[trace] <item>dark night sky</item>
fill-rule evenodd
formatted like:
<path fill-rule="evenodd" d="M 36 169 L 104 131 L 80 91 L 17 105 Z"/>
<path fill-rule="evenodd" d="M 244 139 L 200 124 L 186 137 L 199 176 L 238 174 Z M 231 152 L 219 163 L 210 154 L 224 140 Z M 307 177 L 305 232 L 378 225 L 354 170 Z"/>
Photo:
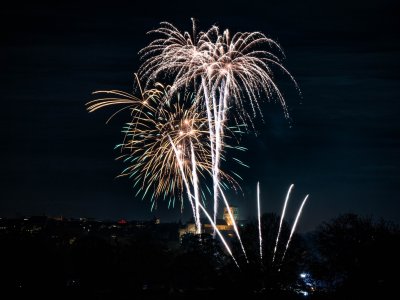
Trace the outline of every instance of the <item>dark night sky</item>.
<path fill-rule="evenodd" d="M 0 19 L 2 32 L 0 40 L 0 82 L 1 94 L 0 143 L 1 163 L 0 216 L 47 214 L 80 217 L 146 219 L 158 214 L 163 221 L 187 219 L 189 210 L 182 216 L 178 209 L 168 211 L 162 202 L 158 211 L 151 213 L 149 202 L 136 199 L 128 179 L 113 179 L 123 168 L 122 163 L 113 160 L 117 153 L 112 149 L 121 137 L 119 130 L 122 123 L 116 119 L 110 126 L 103 125 L 111 111 L 88 114 L 84 105 L 91 97 L 91 92 L 100 89 L 132 90 L 133 75 L 139 64 L 138 51 L 151 40 L 145 33 L 156 27 L 160 21 L 169 21 L 186 30 L 190 29 L 190 17 L 195 17 L 203 30 L 214 24 L 236 31 L 261 31 L 279 42 L 284 49 L 287 57 L 285 64 L 299 83 L 303 96 L 299 97 L 287 78 L 278 75 L 278 81 L 286 97 L 293 123 L 291 127 L 276 103 L 264 105 L 265 123 L 258 126 L 258 136 L 247 136 L 242 143 L 250 149 L 242 158 L 252 168 L 240 170 L 244 196 L 231 194 L 232 203 L 239 204 L 243 218 L 256 214 L 255 187 L 257 179 L 261 181 L 264 211 L 280 211 L 288 185 L 293 182 L 295 186 L 290 204 L 289 217 L 293 217 L 294 210 L 307 192 L 311 196 L 300 225 L 301 230 L 310 230 L 318 223 L 342 213 L 352 212 L 400 221 L 399 183 L 400 89 L 400 14 L 395 0 L 359 1 L 247 1 L 223 3 L 218 1 L 189 1 L 180 3 L 144 1 L 75 4 L 69 1 L 62 4 L 47 5 L 19 3 L 1 8 Z"/>

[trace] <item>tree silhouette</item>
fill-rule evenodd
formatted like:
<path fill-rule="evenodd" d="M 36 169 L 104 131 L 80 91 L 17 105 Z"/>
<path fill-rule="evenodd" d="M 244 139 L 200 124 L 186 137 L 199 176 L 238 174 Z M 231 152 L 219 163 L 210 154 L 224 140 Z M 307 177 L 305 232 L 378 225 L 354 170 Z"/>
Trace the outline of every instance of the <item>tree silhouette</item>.
<path fill-rule="evenodd" d="M 220 273 L 220 270 L 229 259 L 224 253 L 221 248 L 218 240 L 214 239 L 209 234 L 195 235 L 189 233 L 182 236 L 181 246 L 174 260 L 172 267 L 173 267 L 174 283 L 175 287 L 183 289 L 208 288 L 215 284 L 216 279 Z"/>
<path fill-rule="evenodd" d="M 314 265 L 314 274 L 326 284 L 330 290 L 335 290 L 344 297 L 350 298 L 363 295 L 370 295 L 380 296 L 391 293 L 396 287 L 398 280 L 399 263 L 400 243 L 400 232 L 397 226 L 383 220 L 376 222 L 371 218 L 363 217 L 353 214 L 345 214 L 321 225 L 314 234 L 314 239 L 317 251 L 317 259 Z"/>

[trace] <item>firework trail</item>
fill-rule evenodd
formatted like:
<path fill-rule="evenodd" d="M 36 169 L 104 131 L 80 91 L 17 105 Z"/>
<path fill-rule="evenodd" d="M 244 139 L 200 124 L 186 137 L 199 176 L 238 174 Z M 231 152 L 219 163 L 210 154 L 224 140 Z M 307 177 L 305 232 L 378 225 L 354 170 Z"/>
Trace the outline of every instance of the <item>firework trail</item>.
<path fill-rule="evenodd" d="M 203 212 L 204 213 L 211 224 L 215 231 L 218 235 L 223 243 L 228 252 L 231 256 L 237 267 L 240 268 L 238 263 L 233 255 L 233 254 L 225 239 L 223 237 L 220 231 L 217 227 L 210 215 L 208 213 L 206 209 L 200 204 L 199 205 Z"/>
<path fill-rule="evenodd" d="M 214 202 L 213 209 L 213 218 L 214 222 L 216 222 L 218 207 L 218 188 L 219 184 L 218 177 L 215 166 L 216 166 L 216 161 L 215 154 L 216 150 L 214 149 L 215 139 L 215 135 L 213 125 L 213 119 L 211 109 L 211 105 L 210 103 L 208 90 L 206 86 L 205 80 L 203 77 L 201 80 L 202 84 L 203 92 L 207 114 L 208 125 L 209 129 L 209 133 L 210 149 L 212 165 L 213 193 L 213 198 Z M 215 98 L 213 98 L 213 107 L 215 107 Z M 215 230 L 213 235 L 215 238 Z M 194 27 L 194 21 L 193 24 Z"/>
<path fill-rule="evenodd" d="M 306 195 L 306 196 L 301 205 L 296 216 L 294 223 L 291 230 L 290 235 L 287 242 L 284 253 L 283 254 L 281 262 L 283 262 L 284 259 L 289 246 L 291 240 L 294 232 L 296 228 L 297 224 L 302 212 L 304 206 L 309 196 L 310 195 Z"/>
<path fill-rule="evenodd" d="M 198 181 L 197 170 L 197 166 L 195 154 L 193 144 L 194 143 L 190 142 L 191 150 L 192 171 L 192 180 L 194 192 L 195 206 L 195 218 L 196 222 L 197 234 L 200 234 L 201 232 L 200 211 L 199 207 L 200 201 L 199 192 Z"/>
<path fill-rule="evenodd" d="M 277 43 L 260 32 L 241 32 L 234 34 L 232 38 L 228 30 L 221 32 L 217 26 L 213 26 L 207 31 L 197 33 L 195 23 L 192 18 L 193 29 L 192 33 L 180 31 L 170 23 L 162 22 L 159 28 L 150 32 L 160 36 L 139 52 L 144 60 L 139 73 L 150 82 L 156 80 L 159 76 L 166 75 L 174 78 L 171 91 L 173 92 L 182 88 L 186 90 L 192 86 L 197 95 L 196 105 L 201 109 L 205 106 L 201 100 L 204 98 L 209 126 L 209 139 L 211 151 L 214 203 L 214 221 L 215 223 L 218 208 L 220 172 L 220 160 L 224 145 L 224 128 L 223 124 L 227 119 L 227 111 L 229 106 L 236 106 L 234 110 L 242 121 L 248 120 L 252 124 L 250 114 L 246 111 L 243 99 L 248 99 L 251 107 L 252 115 L 255 116 L 257 112 L 261 113 L 258 99 L 263 91 L 268 100 L 274 98 L 279 100 L 283 107 L 286 116 L 288 116 L 284 98 L 273 80 L 272 66 L 278 67 L 295 82 L 293 78 L 283 65 L 279 56 L 283 57 L 283 51 Z"/>
<path fill-rule="evenodd" d="M 280 220 L 278 232 L 274 249 L 273 255 L 272 262 L 274 262 L 277 249 L 282 225 L 285 214 L 288 201 L 289 200 L 291 191 L 294 186 L 294 184 L 291 184 L 287 193 L 283 208 L 283 209 Z"/>
<path fill-rule="evenodd" d="M 263 258 L 262 253 L 262 240 L 261 223 L 261 219 L 260 202 L 260 193 L 259 182 L 257 182 L 257 204 L 258 216 L 258 220 L 259 238 L 259 244 L 260 258 L 261 262 Z"/>
<path fill-rule="evenodd" d="M 242 250 L 247 262 L 249 262 L 248 259 L 244 246 L 242 242 L 240 234 L 238 230 L 236 222 L 230 208 L 229 204 L 221 187 L 219 187 L 220 192 L 223 199 L 228 212 L 230 218 L 231 218 L 234 230 L 241 246 Z"/>
<path fill-rule="evenodd" d="M 193 195 L 190 192 L 190 186 L 185 174 L 183 166 L 183 162 L 180 156 L 179 150 L 176 147 L 172 139 L 169 136 L 170 143 L 176 156 L 177 161 L 179 165 L 179 170 L 180 168 L 182 178 L 185 184 L 188 196 L 191 204 L 192 204 L 194 210 L 193 200 L 192 202 Z M 213 221 L 211 217 L 208 213 L 206 209 L 202 206 L 200 202 L 199 202 L 195 204 L 199 206 L 210 222 L 216 233 L 217 233 L 225 247 L 228 252 L 232 258 L 238 268 L 240 268 L 229 246 L 214 222 Z"/>
<path fill-rule="evenodd" d="M 223 243 L 228 252 L 231 256 L 237 267 L 240 268 L 238 263 L 233 255 L 233 254 L 225 239 L 223 237 L 221 233 L 214 222 L 210 215 L 208 213 L 206 209 L 200 204 L 201 205 L 199 205 L 203 212 L 204 213 L 211 224 L 215 231 L 218 235 Z"/>
<path fill-rule="evenodd" d="M 199 212 L 195 210 L 198 208 L 198 203 L 199 205 L 198 199 L 194 199 L 196 203 L 194 205 L 192 197 L 193 198 L 194 198 L 191 193 L 190 186 L 185 175 L 185 173 L 182 158 L 182 154 L 181 150 L 178 150 L 171 137 L 168 134 L 169 141 L 172 148 L 176 157 L 176 158 L 182 178 L 184 182 L 189 201 L 192 207 L 194 219 L 195 221 L 197 232 L 201 232 L 201 225 L 200 221 Z"/>

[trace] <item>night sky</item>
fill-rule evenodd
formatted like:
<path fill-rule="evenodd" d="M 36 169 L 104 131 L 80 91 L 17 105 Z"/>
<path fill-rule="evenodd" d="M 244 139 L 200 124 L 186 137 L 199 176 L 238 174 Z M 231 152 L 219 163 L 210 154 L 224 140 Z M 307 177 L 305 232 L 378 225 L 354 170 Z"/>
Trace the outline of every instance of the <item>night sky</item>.
<path fill-rule="evenodd" d="M 233 31 L 261 31 L 279 42 L 286 54 L 285 64 L 297 81 L 302 93 L 300 97 L 287 77 L 278 74 L 277 81 L 286 98 L 292 121 L 286 120 L 278 103 L 263 104 L 265 123 L 257 125 L 257 135 L 248 135 L 241 141 L 249 150 L 239 156 L 251 169 L 238 169 L 244 179 L 242 183 L 243 194 L 229 193 L 231 202 L 239 206 L 242 218 L 254 217 L 256 210 L 255 188 L 257 180 L 261 181 L 262 211 L 280 212 L 288 186 L 295 183 L 288 213 L 290 219 L 306 193 L 311 193 L 300 226 L 300 230 L 309 230 L 319 223 L 343 213 L 351 212 L 379 217 L 399 222 L 400 120 L 400 11 L 395 6 L 396 0 L 358 1 L 244 1 L 217 2 L 198 1 L 165 2 L 141 1 L 75 4 L 71 2 L 49 5 L 16 3 L 12 6 L 3 4 L 0 13 L 1 33 L 0 44 L 0 85 L 1 91 L 0 146 L 1 162 L 0 216 L 42 215 L 77 217 L 147 219 L 157 215 L 163 222 L 189 219 L 189 206 L 182 216 L 178 208 L 166 210 L 167 203 L 160 202 L 158 211 L 150 212 L 150 202 L 134 198 L 134 191 L 128 179 L 114 179 L 125 166 L 114 159 L 118 153 L 112 149 L 121 139 L 122 119 L 116 119 L 109 125 L 104 124 L 111 110 L 88 114 L 84 104 L 92 99 L 91 92 L 100 89 L 119 89 L 130 92 L 133 88 L 133 75 L 140 63 L 137 52 L 152 39 L 145 32 L 157 27 L 160 21 L 169 21 L 186 30 L 191 28 L 190 18 L 195 16 L 201 29 L 206 29 L 215 24 Z"/>

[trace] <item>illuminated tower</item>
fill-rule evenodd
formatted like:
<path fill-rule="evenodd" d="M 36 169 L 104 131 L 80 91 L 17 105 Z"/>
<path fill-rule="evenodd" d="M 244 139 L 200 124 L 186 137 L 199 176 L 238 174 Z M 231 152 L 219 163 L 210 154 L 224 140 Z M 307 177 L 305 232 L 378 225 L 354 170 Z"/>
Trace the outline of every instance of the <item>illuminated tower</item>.
<path fill-rule="evenodd" d="M 234 221 L 236 222 L 238 218 L 239 214 L 239 212 L 238 207 L 234 206 L 230 206 L 229 208 L 233 216 L 234 220 L 232 220 L 230 216 L 227 208 L 225 206 L 224 211 L 223 218 L 225 221 L 227 225 L 232 226 Z"/>

